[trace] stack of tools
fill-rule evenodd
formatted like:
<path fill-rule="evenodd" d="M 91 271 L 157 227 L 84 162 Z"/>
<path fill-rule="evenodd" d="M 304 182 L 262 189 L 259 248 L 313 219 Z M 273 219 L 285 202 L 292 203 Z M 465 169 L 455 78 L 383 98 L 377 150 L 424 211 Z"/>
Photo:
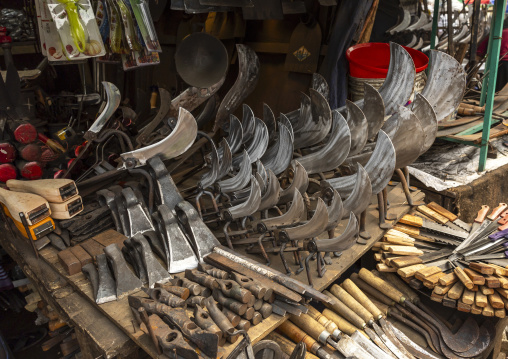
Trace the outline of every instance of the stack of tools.
<path fill-rule="evenodd" d="M 445 306 L 456 308 L 461 311 L 492 317 L 505 318 L 508 307 L 508 253 L 506 249 L 508 241 L 508 205 L 502 203 L 490 212 L 489 206 L 482 206 L 472 226 L 464 223 L 443 208 L 434 203 L 430 203 L 426 206 L 418 206 L 415 216 L 405 215 L 393 230 L 388 231 L 381 242 L 375 244 L 374 248 L 378 271 L 385 276 L 392 276 L 395 272 L 409 285 L 427 295 L 433 300 Z"/>

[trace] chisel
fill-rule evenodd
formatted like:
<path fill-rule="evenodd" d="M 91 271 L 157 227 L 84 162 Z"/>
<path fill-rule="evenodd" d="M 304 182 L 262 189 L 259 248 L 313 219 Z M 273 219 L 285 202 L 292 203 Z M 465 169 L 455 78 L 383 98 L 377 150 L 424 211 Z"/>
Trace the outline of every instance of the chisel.
<path fill-rule="evenodd" d="M 471 232 L 471 224 L 466 223 L 459 219 L 456 215 L 442 207 L 436 203 L 435 202 L 431 202 L 427 204 L 427 207 L 433 210 L 443 216 L 447 218 L 453 223 L 469 233 Z"/>
<path fill-rule="evenodd" d="M 400 223 L 423 229 L 426 231 L 448 236 L 462 240 L 468 237 L 467 232 L 461 230 L 461 231 L 456 230 L 446 227 L 442 225 L 420 217 L 409 215 L 405 215 L 399 220 L 399 224 Z"/>
<path fill-rule="evenodd" d="M 77 188 L 73 180 L 67 179 L 42 179 L 40 180 L 27 181 L 15 180 L 8 180 L 6 184 L 10 190 L 17 192 L 33 193 L 45 198 L 48 202 L 57 203 L 62 203 L 67 201 L 78 194 Z"/>

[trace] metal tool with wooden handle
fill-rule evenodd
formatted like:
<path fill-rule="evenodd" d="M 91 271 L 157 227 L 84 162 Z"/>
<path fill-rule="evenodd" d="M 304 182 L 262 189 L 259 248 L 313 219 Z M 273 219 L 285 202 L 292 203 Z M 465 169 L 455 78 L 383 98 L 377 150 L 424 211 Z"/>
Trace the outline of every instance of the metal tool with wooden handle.
<path fill-rule="evenodd" d="M 354 312 L 358 314 L 367 324 L 367 325 L 371 325 L 374 319 L 373 314 L 361 305 L 354 297 L 341 287 L 335 284 L 330 288 L 330 292 L 341 301 L 346 305 Z"/>
<path fill-rule="evenodd" d="M 316 309 L 313 307 L 309 305 L 308 307 L 307 305 L 308 310 L 307 314 L 310 316 L 319 323 L 324 326 L 326 330 L 330 332 L 333 338 L 336 340 L 340 337 L 341 332 L 338 327 L 336 323 L 325 316 Z"/>
<path fill-rule="evenodd" d="M 322 292 L 327 295 L 331 298 L 331 303 L 324 304 L 325 306 L 344 317 L 347 321 L 351 322 L 355 327 L 362 329 L 366 327 L 366 322 L 359 316 L 343 303 L 339 300 L 331 293 L 326 290 Z"/>
<path fill-rule="evenodd" d="M 66 201 L 61 203 L 57 203 L 49 202 L 49 205 L 51 210 L 51 214 L 52 218 L 61 220 L 65 219 L 69 219 L 75 216 L 80 213 L 83 209 L 83 202 L 81 196 L 77 195 Z"/>
<path fill-rule="evenodd" d="M 11 218 L 22 235 L 27 238 L 31 238 L 35 240 L 42 237 L 55 229 L 53 220 L 50 217 L 51 211 L 48 202 L 43 198 L 35 194 L 27 193 L 15 192 L 0 188 L 0 201 L 6 215 Z M 20 213 L 22 213 L 27 222 L 28 228 L 30 233 L 27 233 L 23 221 L 20 217 Z"/>
<path fill-rule="evenodd" d="M 69 200 L 78 194 L 77 188 L 73 180 L 67 179 L 45 179 L 29 181 L 13 180 L 8 180 L 6 184 L 10 190 L 17 192 L 33 193 L 45 198 L 48 202 L 57 203 L 62 203 Z"/>
<path fill-rule="evenodd" d="M 471 232 L 471 225 L 466 223 L 459 219 L 458 220 L 458 216 L 447 210 L 441 206 L 434 202 L 431 202 L 427 204 L 427 208 L 428 207 L 436 212 L 449 219 L 449 220 L 455 224 L 468 232 Z"/>
<path fill-rule="evenodd" d="M 482 205 L 480 210 L 478 212 L 477 216 L 473 222 L 469 236 L 458 246 L 454 249 L 454 253 L 458 252 L 463 248 L 467 247 L 474 238 L 477 232 L 477 231 L 484 221 L 487 215 L 490 208 L 490 207 L 486 205 Z"/>
<path fill-rule="evenodd" d="M 395 289 L 390 285 L 380 278 L 377 277 L 365 268 L 362 268 L 359 272 L 359 277 L 372 286 L 392 299 L 397 303 L 403 303 L 406 299 L 400 291 Z"/>
<path fill-rule="evenodd" d="M 350 279 L 346 279 L 342 284 L 343 288 L 362 306 L 367 310 L 374 316 L 375 320 L 379 320 L 383 317 L 382 313 L 359 288 Z"/>
<path fill-rule="evenodd" d="M 322 359 L 329 358 L 334 358 L 325 351 L 317 341 L 293 323 L 289 321 L 284 321 L 277 329 L 277 331 L 285 335 L 290 339 L 296 343 L 303 342 L 305 343 L 308 351 Z"/>

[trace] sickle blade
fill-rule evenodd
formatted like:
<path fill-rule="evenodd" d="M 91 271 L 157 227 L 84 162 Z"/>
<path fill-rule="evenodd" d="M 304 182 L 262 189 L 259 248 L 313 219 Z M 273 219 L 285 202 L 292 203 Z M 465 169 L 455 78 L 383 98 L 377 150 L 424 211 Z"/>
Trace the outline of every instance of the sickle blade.
<path fill-rule="evenodd" d="M 240 104 L 254 89 L 257 83 L 259 76 L 259 69 L 260 65 L 259 60 L 255 52 L 245 45 L 237 44 L 236 47 L 238 55 L 239 67 L 239 74 L 234 84 L 225 96 L 218 109 L 214 126 L 213 131 L 216 132 L 223 126 L 227 119 L 229 114 L 235 110 Z"/>
<path fill-rule="evenodd" d="M 424 143 L 422 149 L 421 155 L 427 151 L 431 147 L 435 140 L 437 134 L 438 128 L 438 123 L 436 114 L 432 106 L 425 97 L 421 94 L 417 94 L 415 100 L 412 105 L 411 110 L 419 120 L 424 132 Z"/>
<path fill-rule="evenodd" d="M 331 111 L 327 100 L 318 92 L 310 88 L 311 108 L 311 117 L 308 117 L 303 127 L 299 130 L 295 130 L 295 135 L 294 148 L 297 149 L 310 146 L 318 143 L 324 139 L 329 132 L 331 126 L 332 118 Z"/>
<path fill-rule="evenodd" d="M 425 139 L 423 129 L 419 120 L 413 112 L 406 107 L 400 106 L 398 114 L 396 114 L 386 121 L 389 128 L 396 128 L 395 134 L 391 130 L 389 134 L 396 152 L 396 163 L 395 168 L 402 168 L 411 164 L 417 159 L 422 151 L 424 140 Z M 395 126 L 390 124 L 396 121 Z"/>
<path fill-rule="evenodd" d="M 277 126 L 274 114 L 270 107 L 265 103 L 263 103 L 263 121 L 267 127 L 269 135 L 269 139 L 271 143 L 272 142 L 276 140 Z"/>
<path fill-rule="evenodd" d="M 272 230 L 278 227 L 290 225 L 299 222 L 305 213 L 305 206 L 303 198 L 299 191 L 294 191 L 289 209 L 281 216 L 260 220 L 258 223 L 268 230 Z"/>
<path fill-rule="evenodd" d="M 321 74 L 317 73 L 313 73 L 312 80 L 312 88 L 321 94 L 324 98 L 328 100 L 329 98 L 329 88 L 328 84 L 326 80 Z"/>
<path fill-rule="evenodd" d="M 348 155 L 350 151 L 351 139 L 350 129 L 344 117 L 337 111 L 332 111 L 332 128 L 327 143 L 317 151 L 307 155 L 298 158 L 299 163 L 304 167 L 308 174 L 313 174 L 328 171 L 338 167 L 341 165 Z"/>
<path fill-rule="evenodd" d="M 294 133 L 298 132 L 298 131 L 304 127 L 306 123 L 312 116 L 311 111 L 311 98 L 307 95 L 305 93 L 301 93 L 301 97 L 300 108 L 287 114 L 287 116 L 292 125 Z"/>
<path fill-rule="evenodd" d="M 246 149 L 248 153 L 252 163 L 253 163 L 260 159 L 265 152 L 268 146 L 269 137 L 267 128 L 263 121 L 255 117 L 255 127 L 254 134 L 249 144 L 247 144 Z M 236 156 L 233 160 L 233 166 L 237 168 L 242 160 L 242 156 Z"/>
<path fill-rule="evenodd" d="M 271 170 L 268 170 L 268 181 L 265 192 L 262 196 L 260 205 L 259 206 L 258 211 L 262 211 L 274 207 L 278 203 L 280 195 L 280 186 L 276 176 Z"/>
<path fill-rule="evenodd" d="M 365 83 L 364 86 L 364 98 L 363 105 L 361 108 L 367 120 L 368 126 L 368 134 L 367 138 L 372 139 L 378 132 L 381 128 L 384 122 L 384 118 L 385 110 L 383 99 L 380 93 L 374 87 L 369 84 Z"/>
<path fill-rule="evenodd" d="M 354 103 L 346 99 L 347 117 L 347 123 L 349 127 L 351 134 L 351 145 L 348 157 L 358 154 L 364 148 L 368 138 L 368 124 L 367 120 L 365 116 L 359 107 Z"/>
<path fill-rule="evenodd" d="M 254 114 L 252 110 L 248 105 L 244 104 L 243 105 L 243 114 L 242 118 L 243 136 L 242 143 L 244 144 L 248 142 L 254 135 L 255 129 L 256 127 L 255 122 L 255 118 Z"/>
<path fill-rule="evenodd" d="M 264 165 L 263 164 L 259 159 L 257 162 L 256 160 L 256 170 L 257 174 L 259 174 L 265 184 L 266 184 L 268 179 L 268 175 Z M 262 188 L 262 192 L 264 192 L 264 190 L 266 189 Z"/>
<path fill-rule="evenodd" d="M 113 84 L 104 80 L 102 84 L 105 90 L 107 97 L 107 101 L 103 111 L 99 115 L 84 135 L 84 138 L 89 141 L 90 141 L 96 138 L 101 130 L 112 116 L 120 104 L 121 99 L 121 95 L 119 89 Z M 11 95 L 15 89 L 15 86 L 8 91 Z M 5 82 L 9 85 L 9 80 Z M 19 101 L 19 97 L 14 100 Z M 9 75 L 12 71 L 8 72 Z M 16 75 L 17 77 L 17 70 Z"/>
<path fill-rule="evenodd" d="M 291 161 L 293 154 L 293 144 L 291 140 L 291 135 L 288 129 L 283 125 L 279 124 L 279 136 L 275 144 L 265 152 L 265 154 L 262 158 L 265 168 L 272 171 L 277 175 L 283 172 L 289 165 Z"/>
<path fill-rule="evenodd" d="M 211 140 L 210 145 L 212 146 L 212 150 L 210 158 L 211 159 L 210 164 L 211 167 L 209 171 L 202 176 L 199 182 L 199 187 L 203 189 L 207 188 L 215 183 L 218 177 L 220 171 L 219 156 L 215 144 Z"/>
<path fill-rule="evenodd" d="M 408 10 L 404 10 L 403 14 L 403 18 L 401 21 L 401 22 L 391 29 L 387 30 L 391 35 L 395 34 L 396 32 L 400 32 L 408 28 L 411 22 L 411 16 Z"/>
<path fill-rule="evenodd" d="M 230 148 L 232 154 L 235 154 L 240 148 L 243 142 L 243 129 L 242 124 L 236 116 L 230 114 L 230 120 L 228 137 L 226 139 Z"/>
<path fill-rule="evenodd" d="M 359 164 L 357 164 L 356 182 L 352 191 L 350 195 L 343 202 L 344 212 L 346 215 L 351 212 L 358 216 L 369 206 L 371 198 L 372 192 L 371 182 L 368 174 L 366 170 Z M 341 188 L 335 188 L 339 193 L 342 197 Z"/>
<path fill-rule="evenodd" d="M 432 106 L 436 114 L 438 123 L 442 121 L 452 114 L 458 108 L 459 104 L 462 99 L 466 84 L 466 74 L 459 62 L 452 57 L 443 52 L 439 51 L 431 50 L 430 61 L 431 65 L 427 82 L 422 94 Z"/>
<path fill-rule="evenodd" d="M 172 132 L 164 139 L 151 145 L 129 152 L 124 153 L 119 156 L 125 161 L 132 159 L 138 160 L 136 166 L 145 165 L 147 160 L 155 156 L 160 156 L 163 160 L 173 158 L 185 152 L 193 143 L 197 134 L 197 124 L 192 114 L 188 111 L 180 107 L 177 124 Z"/>
<path fill-rule="evenodd" d="M 260 186 L 258 182 L 254 176 L 250 177 L 251 188 L 250 193 L 248 199 L 244 202 L 238 205 L 231 207 L 226 210 L 231 217 L 231 219 L 236 219 L 248 216 L 257 211 L 259 207 L 261 200 L 261 191 Z"/>
<path fill-rule="evenodd" d="M 303 224 L 293 227 L 285 228 L 284 231 L 288 235 L 289 239 L 294 240 L 310 238 L 315 237 L 319 235 L 323 232 L 326 227 L 328 223 L 328 214 L 326 206 L 323 200 L 319 198 L 314 214 L 311 219 Z"/>
<path fill-rule="evenodd" d="M 291 123 L 286 115 L 281 113 L 280 116 L 279 120 L 280 124 L 284 125 L 288 130 L 290 132 L 291 140 L 292 144 L 294 141 L 294 133 L 293 128 Z"/>
<path fill-rule="evenodd" d="M 419 19 L 413 24 L 409 26 L 406 30 L 410 31 L 415 30 L 416 30 L 427 24 L 427 16 L 423 11 L 420 15 Z"/>
<path fill-rule="evenodd" d="M 232 153 L 226 139 L 221 140 L 221 146 L 219 149 L 219 156 L 221 156 L 220 161 L 220 165 L 216 180 L 220 180 L 221 179 L 232 170 Z"/>
<path fill-rule="evenodd" d="M 327 206 L 329 220 L 325 230 L 326 231 L 334 230 L 342 218 L 344 213 L 344 209 L 341 197 L 334 188 L 332 192 L 333 197 L 329 206 Z"/>
<path fill-rule="evenodd" d="M 316 240 L 316 244 L 318 252 L 342 252 L 350 248 L 356 242 L 359 232 L 359 224 L 357 219 L 353 212 L 349 212 L 349 220 L 346 228 L 343 233 L 339 236 L 331 239 L 320 239 Z"/>
<path fill-rule="evenodd" d="M 244 150 L 238 173 L 235 176 L 219 182 L 217 183 L 220 192 L 224 193 L 228 193 L 241 190 L 249 183 L 251 170 L 251 162 L 248 153 Z"/>
<path fill-rule="evenodd" d="M 293 180 L 289 187 L 281 191 L 281 195 L 278 204 L 286 203 L 292 199 L 295 191 L 300 192 L 302 195 L 306 191 L 309 183 L 308 174 L 304 168 L 299 162 L 295 160 L 293 165 L 294 169 L 294 173 Z"/>

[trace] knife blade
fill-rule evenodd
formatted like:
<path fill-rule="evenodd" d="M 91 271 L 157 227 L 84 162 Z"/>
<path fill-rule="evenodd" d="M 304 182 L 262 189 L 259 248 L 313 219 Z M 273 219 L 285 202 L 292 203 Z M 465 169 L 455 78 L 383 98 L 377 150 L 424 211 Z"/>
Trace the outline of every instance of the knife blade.
<path fill-rule="evenodd" d="M 503 259 L 508 258 L 508 250 L 498 253 L 492 253 L 474 256 L 471 256 L 465 257 L 466 260 L 471 261 L 480 261 L 488 259 Z"/>
<path fill-rule="evenodd" d="M 442 215 L 441 214 L 425 205 L 421 205 L 416 207 L 417 211 L 434 221 L 445 226 L 458 231 L 465 231 L 469 233 L 469 230 L 463 228 L 449 220 L 449 218 Z"/>
<path fill-rule="evenodd" d="M 484 221 L 488 212 L 490 208 L 490 207 L 486 205 L 482 205 L 482 206 L 477 215 L 472 225 L 471 231 L 468 237 L 456 248 L 455 248 L 454 252 L 457 252 L 469 245 L 474 238 L 478 229 Z"/>
<path fill-rule="evenodd" d="M 399 224 L 400 223 L 416 227 L 421 228 L 429 232 L 433 232 L 462 240 L 466 239 L 468 237 L 468 233 L 464 231 L 459 231 L 446 227 L 442 225 L 420 217 L 409 215 L 405 215 L 399 220 Z"/>
<path fill-rule="evenodd" d="M 428 240 L 432 240 L 431 242 L 438 241 L 447 244 L 453 245 L 455 247 L 462 243 L 458 240 L 449 238 L 447 236 L 435 233 L 426 232 L 422 234 L 418 228 L 410 225 L 406 225 L 399 222 L 394 227 L 394 229 L 407 234 L 417 239 Z"/>
<path fill-rule="evenodd" d="M 458 219 L 458 216 L 447 210 L 441 206 L 434 202 L 427 203 L 427 207 L 433 210 L 443 216 L 449 219 L 450 221 L 464 230 L 468 231 L 466 232 L 471 232 L 471 229 L 472 225 L 464 222 L 462 220 Z"/>

